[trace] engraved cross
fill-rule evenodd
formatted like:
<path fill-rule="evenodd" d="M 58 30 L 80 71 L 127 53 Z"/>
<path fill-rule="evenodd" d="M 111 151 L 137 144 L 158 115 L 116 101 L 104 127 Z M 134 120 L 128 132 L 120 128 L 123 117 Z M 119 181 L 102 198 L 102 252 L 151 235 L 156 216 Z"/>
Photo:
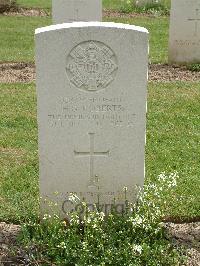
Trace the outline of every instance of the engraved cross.
<path fill-rule="evenodd" d="M 196 17 L 194 18 L 188 18 L 188 21 L 194 21 L 195 23 L 195 31 L 194 35 L 197 36 L 198 30 L 198 23 L 200 20 L 199 9 L 196 9 Z"/>
<path fill-rule="evenodd" d="M 74 150 L 75 157 L 76 156 L 88 156 L 90 160 L 90 182 L 93 183 L 94 183 L 94 177 L 95 179 L 94 170 L 94 158 L 98 156 L 108 156 L 110 151 L 109 150 L 105 151 L 95 151 L 95 143 L 94 141 L 95 133 L 89 133 L 90 141 L 90 150 L 85 152 L 81 152 Z"/>

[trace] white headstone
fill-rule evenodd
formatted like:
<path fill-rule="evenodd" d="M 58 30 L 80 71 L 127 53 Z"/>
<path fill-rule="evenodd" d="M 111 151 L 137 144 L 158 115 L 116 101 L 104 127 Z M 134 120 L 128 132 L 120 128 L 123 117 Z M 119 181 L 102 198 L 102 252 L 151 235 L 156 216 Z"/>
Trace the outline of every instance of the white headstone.
<path fill-rule="evenodd" d="M 53 23 L 55 24 L 72 22 L 77 21 L 102 21 L 102 0 L 52 0 L 52 9 Z"/>
<path fill-rule="evenodd" d="M 200 0 L 172 0 L 171 6 L 170 27 L 169 50 L 169 63 L 195 63 L 200 62 Z"/>
<path fill-rule="evenodd" d="M 68 209 L 66 200 L 71 193 L 75 192 L 80 199 L 93 204 L 98 202 L 103 204 L 104 212 L 116 199 L 116 203 L 124 203 L 125 197 L 124 187 L 128 188 L 126 195 L 127 199 L 133 201 L 134 197 L 135 185 L 142 186 L 144 181 L 145 131 L 148 52 L 148 33 L 146 29 L 129 25 L 110 23 L 74 22 L 76 23 L 61 24 L 47 27 L 36 30 L 36 53 L 39 141 L 40 171 L 40 191 L 43 199 L 53 199 L 55 191 L 59 194 L 60 211 L 64 213 Z M 44 211 L 46 206 L 42 205 Z"/>
<path fill-rule="evenodd" d="M 139 7 L 144 6 L 148 4 L 156 4 L 161 0 L 136 0 L 135 2 L 136 6 L 141 6 Z"/>

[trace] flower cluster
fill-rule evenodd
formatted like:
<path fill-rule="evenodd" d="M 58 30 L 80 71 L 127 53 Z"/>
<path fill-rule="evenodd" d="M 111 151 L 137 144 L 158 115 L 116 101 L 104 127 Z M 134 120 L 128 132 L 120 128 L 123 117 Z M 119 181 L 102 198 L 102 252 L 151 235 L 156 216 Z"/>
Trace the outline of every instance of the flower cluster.
<path fill-rule="evenodd" d="M 29 223 L 25 225 L 23 229 L 24 239 L 26 239 L 26 245 L 29 250 L 28 244 L 38 248 L 33 250 L 40 250 L 39 258 L 57 265 L 136 265 L 134 266 L 144 265 L 148 266 L 153 265 L 160 265 L 171 266 L 176 265 L 180 258 L 178 253 L 165 238 L 164 231 L 161 225 L 162 206 L 168 201 L 166 196 L 175 190 L 178 177 L 177 173 L 170 174 L 162 173 L 158 176 L 155 184 L 151 183 L 139 190 L 137 201 L 133 203 L 128 203 L 125 212 L 120 214 L 112 211 L 107 215 L 96 207 L 91 210 L 86 203 L 82 203 L 76 194 L 69 195 L 69 200 L 74 203 L 82 204 L 84 212 L 80 214 L 76 211 L 70 213 L 70 221 L 61 221 L 57 215 L 45 215 L 41 224 L 35 223 Z M 126 194 L 129 188 L 124 187 L 123 191 Z M 31 257 L 37 259 L 37 253 Z"/>

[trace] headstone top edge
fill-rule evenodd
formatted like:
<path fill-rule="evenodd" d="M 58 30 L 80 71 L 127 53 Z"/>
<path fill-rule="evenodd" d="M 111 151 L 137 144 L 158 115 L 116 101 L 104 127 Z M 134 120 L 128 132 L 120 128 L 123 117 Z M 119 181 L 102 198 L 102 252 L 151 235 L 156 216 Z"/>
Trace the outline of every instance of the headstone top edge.
<path fill-rule="evenodd" d="M 136 31 L 148 34 L 149 33 L 147 29 L 146 28 L 133 25 L 120 23 L 108 22 L 75 22 L 71 23 L 65 23 L 47 26 L 46 27 L 38 28 L 35 30 L 35 34 L 37 35 L 41 33 L 44 33 L 57 30 L 75 28 L 80 28 L 95 27 L 119 29 L 123 29 Z"/>

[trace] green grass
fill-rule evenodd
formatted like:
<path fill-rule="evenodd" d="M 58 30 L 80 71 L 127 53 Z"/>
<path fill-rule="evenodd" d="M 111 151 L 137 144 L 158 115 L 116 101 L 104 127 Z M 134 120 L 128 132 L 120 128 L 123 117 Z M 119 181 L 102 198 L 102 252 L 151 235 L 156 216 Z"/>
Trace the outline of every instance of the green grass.
<path fill-rule="evenodd" d="M 172 266 L 183 265 L 184 261 L 183 253 L 180 249 L 173 245 L 171 241 L 167 240 L 166 234 L 161 225 L 160 213 L 156 207 L 158 204 L 152 201 L 152 197 L 161 203 L 164 201 L 163 192 L 157 192 L 165 189 L 165 193 L 170 199 L 170 195 L 174 190 L 174 177 L 161 175 L 160 182 L 152 186 L 144 186 L 144 192 L 137 204 L 134 212 L 127 206 L 126 211 L 121 215 L 115 211 L 105 217 L 102 212 L 94 211 L 89 212 L 84 202 L 82 206 L 84 214 L 80 221 L 80 213 L 75 211 L 71 216 L 70 224 L 65 221 L 61 221 L 57 215 L 53 217 L 46 214 L 43 218 L 42 223 L 32 220 L 22 226 L 22 230 L 18 245 L 25 250 L 33 265 L 40 265 L 44 263 L 47 265 L 107 265 L 125 266 L 130 265 L 139 266 L 143 265 L 148 266 Z M 198 243 L 195 240 L 193 244 Z"/>
<path fill-rule="evenodd" d="M 17 0 L 17 3 L 21 6 L 26 7 L 41 8 L 46 9 L 50 9 L 51 7 L 51 0 Z M 126 4 L 124 0 L 103 0 L 103 6 L 104 8 L 109 9 L 120 10 L 126 6 Z M 165 6 L 169 8 L 170 4 L 170 0 L 161 0 L 161 1 Z"/>
<path fill-rule="evenodd" d="M 0 61 L 23 61 L 30 62 L 34 61 L 34 30 L 39 27 L 45 26 L 51 24 L 51 18 L 33 17 L 12 17 L 0 16 L 0 38 L 1 42 L 0 49 Z"/>
<path fill-rule="evenodd" d="M 183 217 L 191 218 L 200 216 L 199 206 L 200 204 L 200 182 L 199 178 L 200 170 L 200 157 L 198 146 L 200 127 L 198 114 L 199 110 L 200 94 L 199 83 L 183 83 L 150 83 L 149 87 L 148 110 L 147 138 L 146 157 L 146 183 L 156 180 L 157 175 L 164 171 L 168 173 L 176 171 L 179 173 L 180 177 L 175 198 L 167 203 L 167 211 L 166 216 Z M 27 219 L 38 213 L 38 170 L 37 139 L 36 105 L 35 84 L 0 84 L 0 100 L 1 104 L 0 123 L 0 189 L 1 200 L 0 209 L 0 220 L 18 222 L 22 219 Z"/>
<path fill-rule="evenodd" d="M 118 23 L 123 23 L 135 25 L 147 28 L 149 32 L 150 48 L 150 52 L 149 59 L 151 63 L 167 63 L 168 59 L 168 39 L 169 23 L 169 19 L 166 17 L 148 18 L 150 17 L 137 17 L 135 18 L 105 18 L 105 21 L 112 21 Z"/>
<path fill-rule="evenodd" d="M 31 8 L 35 8 L 50 9 L 51 7 L 51 2 L 53 1 L 49 0 L 17 0 L 17 4 L 23 7 Z"/>
<path fill-rule="evenodd" d="M 59 230 L 60 220 L 55 226 L 51 221 L 48 228 L 35 222 L 39 214 L 39 191 L 38 176 L 39 178 L 36 108 L 36 99 L 35 84 L 0 84 L 0 221 L 19 223 L 26 221 L 31 222 L 25 225 L 29 227 L 22 237 L 27 247 L 27 254 L 33 257 L 29 250 L 34 250 L 39 259 L 56 261 L 60 265 L 69 259 L 74 263 L 74 255 L 81 265 L 91 265 L 91 260 L 98 260 L 98 265 L 104 261 L 113 265 L 128 265 L 132 260 L 139 265 L 143 264 L 147 265 L 173 265 L 173 250 L 169 247 L 164 235 L 156 233 L 158 226 L 152 223 L 152 229 L 157 229 L 146 233 L 141 230 L 140 234 L 126 230 L 131 228 L 123 218 L 111 222 L 107 228 L 108 233 L 104 237 L 101 226 L 87 224 L 84 238 L 72 230 L 71 236 L 67 236 L 65 227 Z M 147 138 L 146 155 L 146 184 L 156 183 L 159 188 L 161 187 L 157 176 L 162 172 L 169 174 L 177 171 L 179 176 L 176 190 L 164 191 L 163 195 L 160 210 L 165 210 L 165 217 L 179 221 L 200 218 L 200 158 L 199 145 L 200 129 L 199 112 L 200 92 L 199 83 L 191 82 L 174 82 L 170 83 L 150 82 L 148 90 Z M 34 62 L 34 29 L 51 24 L 51 17 L 14 17 L 0 16 L 0 62 Z M 168 51 L 168 33 L 169 17 L 140 17 L 133 18 L 107 18 L 103 20 L 132 24 L 145 27 L 150 31 L 150 63 L 166 63 Z M 26 7 L 42 8 L 47 10 L 51 10 L 51 0 L 17 0 L 20 5 Z M 119 10 L 127 10 L 122 0 L 103 0 L 104 8 Z M 132 256 L 133 247 L 129 244 L 133 242 L 141 245 L 146 253 L 141 256 Z M 70 242 L 64 254 L 62 248 L 58 248 L 57 242 L 66 243 Z M 86 251 L 82 245 L 86 243 L 92 248 Z M 198 70 L 198 65 L 191 66 L 191 70 Z M 163 0 L 169 8 L 169 0 Z M 163 248 L 168 250 L 163 257 Z M 99 245 L 103 248 L 104 252 L 100 252 Z M 123 245 L 118 246 L 119 240 Z M 147 223 L 150 224 L 148 215 Z M 156 200 L 159 205 L 158 196 Z M 170 261 L 169 254 L 172 256 Z"/>
<path fill-rule="evenodd" d="M 21 6 L 26 7 L 41 8 L 46 9 L 50 9 L 51 7 L 51 0 L 17 0 L 17 3 Z M 118 10 L 123 6 L 125 5 L 123 1 L 121 0 L 103 0 L 103 7 L 105 8 Z"/>
<path fill-rule="evenodd" d="M 108 9 L 112 9 L 119 10 L 124 9 L 124 8 L 127 4 L 125 3 L 129 1 L 123 0 L 102 0 L 103 2 L 103 7 Z M 160 0 L 160 3 L 165 6 L 165 7 L 170 8 L 171 0 Z M 134 3 L 134 0 L 131 0 L 132 3 Z"/>
<path fill-rule="evenodd" d="M 33 85 L 29 85 L 15 84 L 11 85 L 1 84 L 0 89 L 1 114 L 0 115 L 0 202 L 0 219 L 5 221 L 10 220 L 18 220 L 22 217 L 31 217 L 33 213 L 35 214 L 37 210 L 36 200 L 38 196 L 38 170 L 37 147 L 36 107 L 36 99 L 34 87 Z"/>
<path fill-rule="evenodd" d="M 186 83 L 178 82 L 176 83 L 151 83 L 149 87 L 148 117 L 147 134 L 147 156 L 146 160 L 147 172 L 147 176 L 148 180 L 155 180 L 156 176 L 162 171 L 171 172 L 177 171 L 180 176 L 180 181 L 178 185 L 177 198 L 174 198 L 172 202 L 169 202 L 169 207 L 170 211 L 166 216 L 186 216 L 191 217 L 200 216 L 199 205 L 200 207 L 200 158 L 199 143 L 200 131 L 199 110 L 200 94 L 199 83 Z"/>
<path fill-rule="evenodd" d="M 123 9 L 121 8 L 126 6 L 126 5 L 125 1 L 121 0 L 102 0 L 103 3 L 103 7 L 106 9 L 119 10 Z"/>
<path fill-rule="evenodd" d="M 34 29 L 40 27 L 52 24 L 51 23 L 51 19 L 48 17 L 12 17 L 0 16 L 0 26 L 1 24 L 0 33 L 1 46 L 0 49 L 0 61 L 34 62 Z M 168 38 L 168 18 L 163 17 L 153 18 L 141 17 L 136 18 L 108 18 L 104 21 L 112 21 L 120 23 L 124 23 L 133 24 L 145 27 L 149 30 L 150 34 L 150 61 L 154 63 L 161 62 L 167 62 L 168 46 L 167 40 Z"/>

